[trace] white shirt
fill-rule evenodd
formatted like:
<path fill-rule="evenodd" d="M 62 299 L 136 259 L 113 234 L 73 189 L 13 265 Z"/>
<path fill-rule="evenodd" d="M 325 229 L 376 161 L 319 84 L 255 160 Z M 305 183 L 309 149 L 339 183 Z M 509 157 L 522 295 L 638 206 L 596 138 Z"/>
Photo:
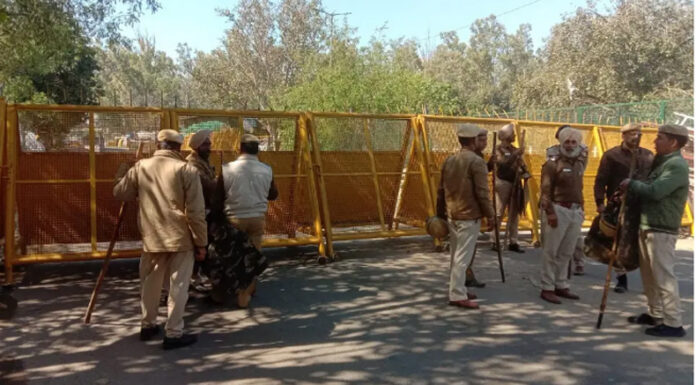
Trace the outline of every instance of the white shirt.
<path fill-rule="evenodd" d="M 229 216 L 236 218 L 247 218 L 262 217 L 266 214 L 268 207 L 268 196 L 273 176 L 271 167 L 259 161 L 257 155 L 242 154 L 235 161 L 225 164 L 222 168 L 222 173 L 224 181 L 224 187 L 226 195 L 225 202 L 225 213 Z"/>

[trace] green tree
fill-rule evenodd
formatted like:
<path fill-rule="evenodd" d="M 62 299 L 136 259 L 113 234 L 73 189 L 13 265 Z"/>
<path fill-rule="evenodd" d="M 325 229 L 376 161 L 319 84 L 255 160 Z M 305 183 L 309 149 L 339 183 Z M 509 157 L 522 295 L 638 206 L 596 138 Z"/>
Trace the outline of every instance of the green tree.
<path fill-rule="evenodd" d="M 515 34 L 507 34 L 505 28 L 493 15 L 487 18 L 475 20 L 471 28 L 471 34 L 468 44 L 460 41 L 455 32 L 446 32 L 441 35 L 443 43 L 437 47 L 425 65 L 426 73 L 433 79 L 451 85 L 456 91 L 462 102 L 462 107 L 467 110 L 477 110 L 486 108 L 501 109 L 512 109 L 511 96 L 519 79 L 529 72 L 534 62 L 534 57 L 530 34 L 531 26 L 523 24 Z"/>
<path fill-rule="evenodd" d="M 220 10 L 220 14 L 228 19 L 231 27 L 227 30 L 223 46 L 208 54 L 198 53 L 192 79 L 199 84 L 200 93 L 207 99 L 203 102 L 209 106 L 232 108 L 267 109 L 278 107 L 271 104 L 274 96 L 283 93 L 287 87 L 296 83 L 303 75 L 302 71 L 310 67 L 305 64 L 312 59 L 313 54 L 326 49 L 327 23 L 321 12 L 321 2 L 317 0 L 284 0 L 278 3 L 274 3 L 268 0 L 243 0 L 233 9 Z"/>
<path fill-rule="evenodd" d="M 177 101 L 182 78 L 174 61 L 162 51 L 156 49 L 154 38 L 139 36 L 134 47 L 121 44 L 112 44 L 100 54 L 101 79 L 104 89 L 105 100 L 111 102 L 115 105 L 122 104 L 141 106 L 173 106 Z"/>
<path fill-rule="evenodd" d="M 614 0 L 606 13 L 602 14 L 592 2 L 586 8 L 580 8 L 562 22 L 553 27 L 551 36 L 540 55 L 541 65 L 518 86 L 513 99 L 515 104 L 530 106 L 565 106 L 610 103 L 620 101 L 634 101 L 663 96 L 690 95 L 693 87 L 693 2 L 680 0 Z"/>
<path fill-rule="evenodd" d="M 101 0 L 97 1 L 73 0 L 0 0 L 0 84 L 1 94 L 11 101 L 20 102 L 30 101 L 42 103 L 91 104 L 96 103 L 99 90 L 96 75 L 97 68 L 94 45 L 90 38 L 121 39 L 118 28 L 122 23 L 131 24 L 137 20 L 144 6 L 155 11 L 159 4 L 154 0 Z M 116 9 L 120 6 L 125 6 L 125 12 Z"/>

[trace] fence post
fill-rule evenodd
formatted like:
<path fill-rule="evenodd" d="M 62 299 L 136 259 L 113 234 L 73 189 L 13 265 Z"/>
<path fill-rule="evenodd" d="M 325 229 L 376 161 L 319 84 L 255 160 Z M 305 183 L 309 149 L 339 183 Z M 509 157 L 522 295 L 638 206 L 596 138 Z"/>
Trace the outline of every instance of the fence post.
<path fill-rule="evenodd" d="M 15 183 L 16 175 L 16 139 L 18 124 L 18 120 L 17 111 L 15 106 L 9 106 L 6 111 L 7 121 L 6 134 L 7 162 L 7 175 L 5 215 L 5 284 L 9 285 L 14 282 L 13 271 L 12 265 L 16 255 L 15 248 L 15 223 L 14 219 L 16 198 L 15 197 L 16 187 Z"/>
<path fill-rule="evenodd" d="M 574 123 L 584 123 L 584 117 L 585 107 L 580 106 L 582 107 L 576 107 L 576 122 Z"/>
<path fill-rule="evenodd" d="M 666 107 L 666 100 L 661 100 L 659 103 L 659 122 L 660 124 L 664 124 L 665 123 Z"/>
<path fill-rule="evenodd" d="M 90 191 L 90 231 L 91 249 L 94 254 L 97 250 L 97 208 L 96 185 L 96 165 L 95 142 L 95 126 L 94 113 L 90 111 L 89 116 L 89 169 Z"/>

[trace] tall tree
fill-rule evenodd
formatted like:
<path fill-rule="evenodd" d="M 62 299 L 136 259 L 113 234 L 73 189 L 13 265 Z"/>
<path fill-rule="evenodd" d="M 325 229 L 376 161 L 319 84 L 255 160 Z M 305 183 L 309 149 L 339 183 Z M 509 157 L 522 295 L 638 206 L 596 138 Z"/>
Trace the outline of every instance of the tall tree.
<path fill-rule="evenodd" d="M 455 32 L 446 32 L 441 35 L 443 42 L 434 52 L 425 65 L 426 71 L 433 79 L 450 84 L 456 90 L 464 108 L 473 110 L 487 108 L 508 109 L 512 107 L 510 97 L 519 78 L 529 71 L 534 57 L 530 34 L 531 26 L 523 24 L 515 34 L 507 34 L 503 25 L 493 16 L 475 21 L 471 27 L 471 34 L 468 44 L 460 41 Z"/>
<path fill-rule="evenodd" d="M 556 106 L 609 103 L 620 101 L 638 101 L 642 99 L 667 95 L 690 95 L 693 87 L 693 2 L 681 0 L 614 0 L 607 11 L 603 13 L 592 3 L 567 17 L 560 23 L 553 27 L 551 36 L 541 54 L 541 66 L 518 87 L 514 99 L 517 104 L 548 106 Z"/>
<path fill-rule="evenodd" d="M 266 109 L 273 108 L 272 102 L 273 96 L 281 93 L 300 78 L 306 62 L 311 59 L 314 53 L 324 50 L 326 46 L 326 21 L 321 12 L 321 2 L 317 0 L 284 0 L 277 4 L 267 0 L 243 0 L 232 10 L 227 9 L 219 11 L 230 23 L 223 46 L 209 54 L 199 54 L 193 76 L 208 98 L 207 103 L 212 106 L 257 109 Z"/>
<path fill-rule="evenodd" d="M 155 40 L 151 37 L 139 36 L 134 46 L 128 46 L 120 44 L 112 44 L 100 54 L 101 80 L 104 86 L 104 99 L 114 104 L 124 104 L 142 106 L 173 106 L 177 101 L 181 80 L 177 67 L 172 59 L 163 52 L 156 49 Z"/>
<path fill-rule="evenodd" d="M 21 102 L 25 101 L 84 104 L 91 104 L 96 102 L 99 91 L 96 80 L 97 68 L 92 38 L 120 39 L 119 26 L 137 21 L 144 8 L 157 10 L 158 4 L 156 0 L 0 0 L 0 86 L 3 95 L 9 100 Z M 117 6 L 125 6 L 125 12 L 117 10 Z"/>

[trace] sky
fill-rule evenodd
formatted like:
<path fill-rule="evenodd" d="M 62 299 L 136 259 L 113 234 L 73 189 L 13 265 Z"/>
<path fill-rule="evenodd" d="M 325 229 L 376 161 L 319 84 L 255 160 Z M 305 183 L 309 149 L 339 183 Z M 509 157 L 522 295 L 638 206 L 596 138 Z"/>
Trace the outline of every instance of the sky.
<path fill-rule="evenodd" d="M 356 34 L 365 46 L 381 27 L 387 27 L 379 34 L 389 40 L 403 37 L 417 39 L 423 47 L 433 49 L 440 43 L 439 33 L 456 30 L 461 40 L 468 41 L 470 25 L 477 19 L 494 14 L 505 27 L 508 33 L 514 33 L 522 23 L 530 23 L 534 49 L 542 47 L 546 38 L 550 35 L 551 27 L 562 20 L 563 15 L 572 14 L 579 7 L 585 6 L 587 0 L 419 0 L 324 0 L 323 5 L 326 12 L 338 14 L 349 13 L 335 16 L 336 23 L 346 20 L 349 26 L 357 29 Z M 176 58 L 177 43 L 186 43 L 194 49 L 208 52 L 220 46 L 226 29 L 229 25 L 224 18 L 217 14 L 216 8 L 233 9 L 238 2 L 233 0 L 161 0 L 162 7 L 157 13 L 142 15 L 139 25 L 123 29 L 127 36 L 134 37 L 141 33 L 155 38 L 157 48 Z M 599 11 L 605 8 L 608 0 L 600 1 Z"/>

